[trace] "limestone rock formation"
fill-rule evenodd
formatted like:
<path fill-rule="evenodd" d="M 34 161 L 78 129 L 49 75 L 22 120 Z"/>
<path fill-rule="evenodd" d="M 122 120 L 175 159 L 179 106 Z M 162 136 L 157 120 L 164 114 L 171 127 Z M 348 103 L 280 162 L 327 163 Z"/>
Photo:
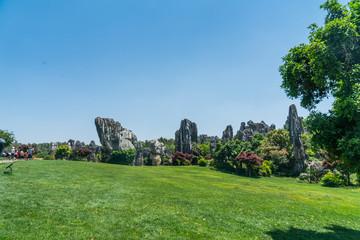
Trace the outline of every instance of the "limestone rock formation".
<path fill-rule="evenodd" d="M 69 139 L 67 143 L 72 151 L 73 150 L 75 149 L 75 140 L 71 139 Z"/>
<path fill-rule="evenodd" d="M 96 154 L 100 154 L 101 152 L 102 147 L 97 145 L 96 145 L 95 141 L 92 140 L 89 144 L 89 148 L 92 152 Z"/>
<path fill-rule="evenodd" d="M 150 148 L 144 148 L 143 151 L 143 158 L 149 158 L 151 152 Z"/>
<path fill-rule="evenodd" d="M 137 142 L 137 138 L 133 132 L 127 129 L 122 127 L 120 123 L 110 118 L 103 118 L 97 117 L 95 120 L 96 129 L 101 143 L 103 147 L 111 151 L 114 150 L 120 150 L 135 149 L 135 143 Z"/>
<path fill-rule="evenodd" d="M 206 134 L 202 134 L 201 136 L 200 134 L 200 143 L 202 144 L 206 142 L 209 142 L 210 144 L 210 150 L 212 156 L 215 149 L 216 145 L 216 144 L 220 142 L 220 139 L 216 136 L 207 136 Z"/>
<path fill-rule="evenodd" d="M 157 140 L 151 140 L 150 145 L 150 153 L 149 157 L 151 161 L 153 166 L 159 166 L 161 163 L 163 159 L 166 154 L 167 150 L 163 143 L 162 143 Z"/>
<path fill-rule="evenodd" d="M 78 149 L 82 148 L 86 148 L 86 146 L 84 142 L 76 141 L 75 144 L 75 148 L 79 148 Z"/>
<path fill-rule="evenodd" d="M 175 151 L 192 154 L 192 143 L 194 142 L 198 142 L 197 139 L 197 127 L 196 123 L 194 123 L 187 119 L 185 119 L 181 121 L 180 129 L 175 133 Z"/>
<path fill-rule="evenodd" d="M 99 161 L 98 157 L 97 159 L 95 153 L 92 153 L 88 155 L 87 160 L 89 162 L 95 162 Z"/>
<path fill-rule="evenodd" d="M 254 134 L 256 133 L 260 133 L 264 135 L 264 136 L 269 132 L 276 129 L 275 125 L 273 124 L 270 126 L 269 126 L 263 121 L 262 121 L 259 123 L 255 123 L 250 120 L 250 121 L 247 122 L 247 127 L 245 123 L 246 122 L 242 122 L 240 128 L 235 137 L 235 138 L 245 142 L 247 142 L 251 141 Z"/>
<path fill-rule="evenodd" d="M 288 129 L 291 141 L 293 145 L 294 160 L 293 161 L 293 170 L 294 174 L 299 174 L 305 170 L 306 166 L 305 161 L 306 157 L 304 149 L 301 135 L 305 132 L 302 126 L 302 118 L 298 117 L 296 106 L 293 103 L 289 108 L 289 113 L 285 127 L 288 126 Z"/>
<path fill-rule="evenodd" d="M 136 142 L 138 143 L 135 143 L 135 149 L 137 150 L 137 154 L 134 160 L 131 164 L 133 166 L 143 166 L 144 161 L 143 160 L 143 148 L 141 143 L 140 142 Z"/>
<path fill-rule="evenodd" d="M 53 157 L 56 150 L 58 147 L 57 143 L 52 143 L 51 151 L 50 155 L 51 153 L 51 157 L 52 155 Z"/>
<path fill-rule="evenodd" d="M 222 143 L 224 144 L 229 141 L 233 140 L 233 129 L 231 125 L 228 125 L 224 131 L 223 132 L 222 139 Z"/>
<path fill-rule="evenodd" d="M 142 147 L 138 144 L 136 135 L 132 131 L 122 127 L 120 123 L 110 118 L 102 118 L 98 117 L 95 119 L 95 123 L 98 135 L 103 148 L 110 152 L 114 150 L 122 150 L 135 149 L 140 152 L 142 152 Z M 142 165 L 142 161 L 139 154 L 132 164 L 137 166 Z"/>

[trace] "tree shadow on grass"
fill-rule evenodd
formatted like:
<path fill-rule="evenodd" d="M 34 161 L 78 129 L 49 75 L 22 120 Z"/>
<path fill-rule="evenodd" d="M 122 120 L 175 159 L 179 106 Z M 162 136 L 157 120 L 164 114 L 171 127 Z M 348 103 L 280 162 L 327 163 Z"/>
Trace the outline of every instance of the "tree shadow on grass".
<path fill-rule="evenodd" d="M 294 240 L 335 240 L 339 239 L 340 240 L 360 240 L 360 231 L 347 228 L 340 226 L 332 225 L 324 228 L 332 232 L 319 232 L 311 230 L 307 230 L 299 229 L 291 227 L 290 229 L 286 230 L 275 230 L 265 233 L 270 236 L 275 240 L 285 240 L 289 239 Z"/>

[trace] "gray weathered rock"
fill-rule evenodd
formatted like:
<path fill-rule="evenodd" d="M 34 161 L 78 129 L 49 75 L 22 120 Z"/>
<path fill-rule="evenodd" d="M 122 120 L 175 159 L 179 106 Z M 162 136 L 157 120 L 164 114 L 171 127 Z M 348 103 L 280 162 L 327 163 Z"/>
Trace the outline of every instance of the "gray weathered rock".
<path fill-rule="evenodd" d="M 143 158 L 149 158 L 151 152 L 150 148 L 144 148 L 143 151 Z"/>
<path fill-rule="evenodd" d="M 86 146 L 84 142 L 76 141 L 75 144 L 75 148 L 80 148 L 78 149 L 82 148 L 85 148 Z"/>
<path fill-rule="evenodd" d="M 96 158 L 97 159 L 95 155 L 95 153 L 92 153 L 88 155 L 87 160 L 89 162 L 96 162 Z"/>
<path fill-rule="evenodd" d="M 150 153 L 149 157 L 151 161 L 153 166 L 159 166 L 163 160 L 166 155 L 167 150 L 163 143 L 162 143 L 157 140 L 151 140 L 150 145 Z"/>
<path fill-rule="evenodd" d="M 157 154 L 150 153 L 150 157 L 152 164 L 152 166 L 160 166 L 162 161 L 162 159 L 160 155 L 155 155 Z"/>
<path fill-rule="evenodd" d="M 181 121 L 180 129 L 175 133 L 175 151 L 192 154 L 192 143 L 194 142 L 198 142 L 197 139 L 197 127 L 196 123 L 194 123 L 187 119 L 185 119 Z"/>
<path fill-rule="evenodd" d="M 105 149 L 109 152 L 116 150 L 122 150 L 135 149 L 142 152 L 142 147 L 138 144 L 136 135 L 132 131 L 122 127 L 120 123 L 110 118 L 102 118 L 98 117 L 95 119 L 95 123 L 100 142 Z M 133 165 L 143 165 L 140 156 L 143 154 L 137 154 L 137 157 L 133 163 Z"/>
<path fill-rule="evenodd" d="M 133 166 L 143 166 L 144 162 L 143 157 L 143 148 L 141 143 L 140 142 L 136 142 L 135 145 L 134 144 L 136 151 L 137 149 L 137 154 L 134 160 L 131 164 Z"/>
<path fill-rule="evenodd" d="M 224 131 L 223 130 L 222 143 L 224 144 L 229 141 L 233 140 L 233 129 L 231 125 L 228 125 Z"/>
<path fill-rule="evenodd" d="M 122 127 L 120 123 L 110 118 L 103 118 L 97 117 L 95 120 L 96 129 L 101 143 L 103 147 L 109 150 L 120 150 L 135 149 L 134 145 L 137 141 L 137 138 L 133 132 L 127 129 Z"/>
<path fill-rule="evenodd" d="M 72 151 L 73 150 L 75 149 L 75 140 L 71 139 L 69 139 L 67 143 Z"/>
<path fill-rule="evenodd" d="M 56 150 L 58 147 L 57 143 L 52 143 L 51 151 L 50 155 L 51 153 L 51 157 L 52 155 L 53 157 Z"/>
<path fill-rule="evenodd" d="M 306 157 L 303 145 L 301 134 L 303 134 L 304 130 L 302 126 L 302 118 L 298 117 L 296 107 L 293 103 L 289 108 L 289 114 L 285 126 L 288 126 L 288 129 L 291 141 L 293 145 L 293 147 L 294 159 L 292 164 L 293 166 L 293 172 L 297 175 L 304 171 L 306 167 L 305 161 Z"/>
<path fill-rule="evenodd" d="M 211 155 L 213 155 L 216 145 L 216 144 L 220 142 L 220 139 L 216 136 L 207 136 L 206 134 L 202 134 L 201 136 L 200 134 L 200 143 L 202 144 L 206 142 L 209 142 L 210 144 L 210 149 Z"/>
<path fill-rule="evenodd" d="M 96 154 L 100 154 L 101 152 L 102 147 L 95 144 L 95 141 L 92 140 L 89 145 L 89 149 L 94 153 Z"/>
<path fill-rule="evenodd" d="M 235 137 L 235 139 L 238 139 L 242 141 L 247 142 L 251 141 L 254 134 L 257 133 L 262 133 L 265 137 L 267 133 L 277 128 L 275 126 L 273 123 L 271 126 L 269 126 L 263 121 L 262 121 L 259 123 L 255 123 L 250 120 L 250 121 L 247 122 L 247 127 L 245 123 L 246 122 L 242 122 L 240 128 Z"/>

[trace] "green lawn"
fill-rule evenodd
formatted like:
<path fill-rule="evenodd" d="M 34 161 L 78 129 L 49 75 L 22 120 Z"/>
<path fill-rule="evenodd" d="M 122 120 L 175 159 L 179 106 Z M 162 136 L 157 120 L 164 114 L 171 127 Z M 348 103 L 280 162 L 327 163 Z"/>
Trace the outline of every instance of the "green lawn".
<path fill-rule="evenodd" d="M 327 239 L 360 239 L 360 189 L 325 188 L 319 185 L 301 184 L 296 179 L 286 178 L 248 178 L 214 171 L 196 166 L 190 167 L 135 167 L 96 163 L 61 161 L 35 161 L 15 162 L 13 174 L 2 174 L 6 163 L 0 164 L 0 239 L 160 239 Z"/>

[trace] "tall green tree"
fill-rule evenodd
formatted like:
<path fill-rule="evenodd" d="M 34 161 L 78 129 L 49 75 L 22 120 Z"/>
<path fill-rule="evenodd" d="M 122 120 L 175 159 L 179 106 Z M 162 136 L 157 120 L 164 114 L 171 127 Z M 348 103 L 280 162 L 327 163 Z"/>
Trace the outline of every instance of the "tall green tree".
<path fill-rule="evenodd" d="M 333 160 L 341 159 L 349 170 L 360 172 L 360 0 L 351 0 L 347 5 L 342 5 L 336 0 L 328 0 L 320 7 L 327 12 L 324 26 L 319 27 L 315 23 L 310 26 L 309 44 L 295 45 L 283 59 L 283 64 L 279 69 L 283 79 L 282 86 L 289 98 L 300 98 L 302 106 L 312 111 L 306 121 L 307 128 L 313 135 L 312 139 L 314 144 L 327 150 L 331 155 Z M 327 113 L 316 112 L 316 105 L 324 99 L 332 96 L 335 99 L 331 110 Z"/>
<path fill-rule="evenodd" d="M 2 138 L 7 143 L 3 144 L 3 147 L 7 147 L 8 146 L 15 141 L 15 137 L 13 133 L 6 130 L 1 130 L 0 128 L 0 138 Z"/>

